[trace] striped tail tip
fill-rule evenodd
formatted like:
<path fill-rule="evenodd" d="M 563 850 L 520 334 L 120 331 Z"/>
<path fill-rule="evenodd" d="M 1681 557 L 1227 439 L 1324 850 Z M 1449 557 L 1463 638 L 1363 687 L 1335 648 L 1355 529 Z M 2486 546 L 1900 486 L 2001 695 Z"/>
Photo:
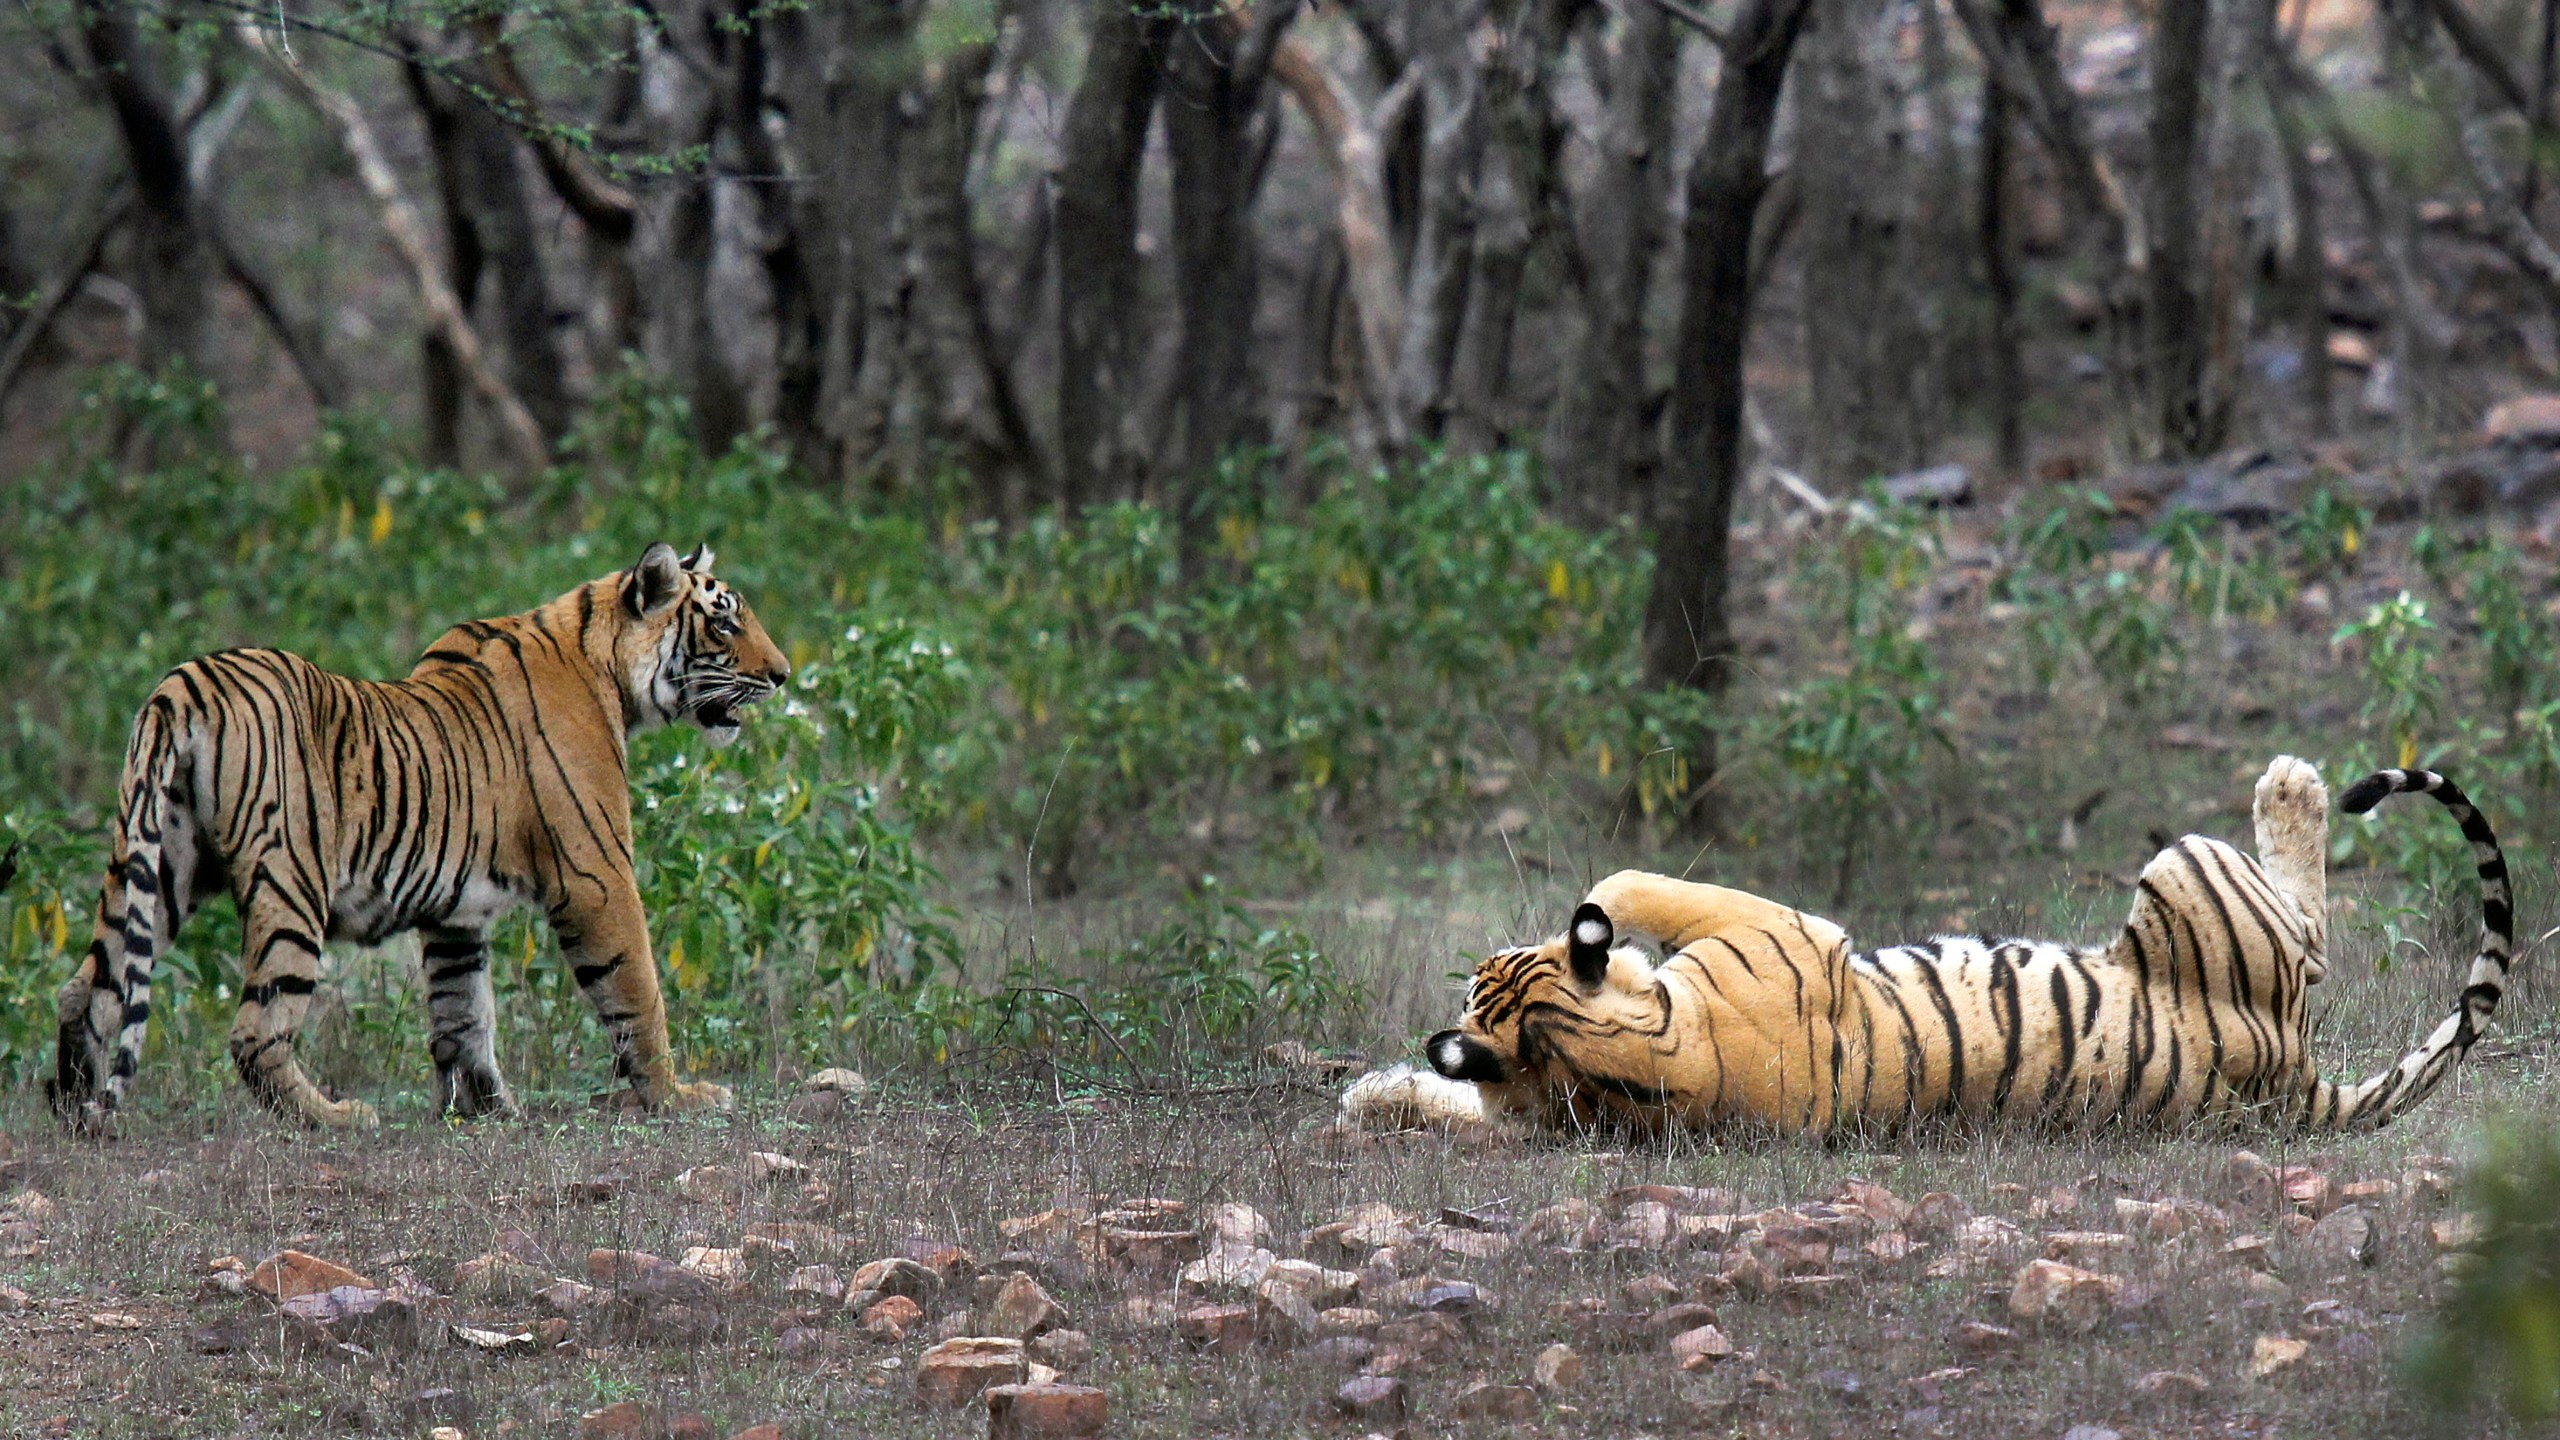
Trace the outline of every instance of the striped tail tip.
<path fill-rule="evenodd" d="M 2337 803 L 2343 813 L 2360 814 L 2367 813 L 2387 797 L 2410 790 L 2426 788 L 2427 772 L 2411 772 L 2398 769 L 2387 769 L 2369 775 L 2355 782 L 2340 796 Z"/>

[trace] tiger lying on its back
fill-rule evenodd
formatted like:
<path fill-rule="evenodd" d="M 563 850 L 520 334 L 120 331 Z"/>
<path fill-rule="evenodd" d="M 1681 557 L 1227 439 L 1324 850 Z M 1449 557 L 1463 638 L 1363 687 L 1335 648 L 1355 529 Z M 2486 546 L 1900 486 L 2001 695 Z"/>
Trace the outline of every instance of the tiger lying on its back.
<path fill-rule="evenodd" d="M 1392 1119 L 1422 1109 L 1461 1119 L 1471 1107 L 1560 1126 L 1607 1118 L 1647 1125 L 1756 1121 L 1792 1131 L 1897 1124 L 1932 1115 L 2059 1127 L 2259 1119 L 2326 1129 L 2381 1126 L 2425 1096 L 2483 1031 L 2503 991 L 2512 946 L 2506 865 L 2487 823 L 2452 784 L 2429 772 L 2382 771 L 2348 790 L 2342 806 L 2358 814 L 2393 792 L 2427 791 L 2448 806 L 2474 848 L 2482 894 L 2482 942 L 2456 1010 L 2392 1069 L 2350 1086 L 2315 1078 L 2306 1043 L 2304 988 L 2324 974 L 2326 790 L 2310 765 L 2281 756 L 2258 783 L 2254 813 L 2259 861 L 2201 836 L 2180 840 L 2146 866 L 2126 929 L 2104 947 L 1958 936 L 1854 955 L 1837 925 L 1742 892 L 1627 871 L 1599 883 L 1559 940 L 1493 955 L 1478 967 L 1461 1024 L 1427 1042 L 1438 1076 L 1472 1084 L 1476 1094 L 1414 1074 L 1371 1076 L 1344 1098 L 1353 1120 Z M 1617 941 L 1630 935 L 1661 945 L 1661 965 Z"/>
<path fill-rule="evenodd" d="M 650 940 L 634 878 L 625 744 L 628 732 L 686 719 L 722 744 L 737 734 L 740 708 L 774 692 L 789 669 L 739 594 L 712 577 L 707 549 L 684 558 L 658 543 L 628 571 L 602 577 L 526 614 L 458 625 L 435 642 L 405 679 L 379 683 L 336 676 L 284 651 L 229 650 L 187 662 L 161 681 L 142 709 L 128 750 L 93 944 L 58 996 L 60 1036 L 51 1100 L 69 1124 L 95 1130 L 114 1115 L 138 1067 L 149 1014 L 152 967 L 204 895 L 227 886 L 243 918 L 243 994 L 228 1048 L 250 1090 L 275 1109 L 331 1126 L 369 1121 L 370 1107 L 326 1097 L 296 1062 L 294 1042 L 315 989 L 324 938 L 370 943 L 421 929 L 439 1106 L 468 1115 L 512 1107 L 493 1055 L 494 1015 L 484 932 L 499 915 L 522 904 L 540 905 L 613 1044 L 617 1068 L 647 1105 L 710 1106 L 726 1100 L 722 1087 L 676 1081 Z"/>

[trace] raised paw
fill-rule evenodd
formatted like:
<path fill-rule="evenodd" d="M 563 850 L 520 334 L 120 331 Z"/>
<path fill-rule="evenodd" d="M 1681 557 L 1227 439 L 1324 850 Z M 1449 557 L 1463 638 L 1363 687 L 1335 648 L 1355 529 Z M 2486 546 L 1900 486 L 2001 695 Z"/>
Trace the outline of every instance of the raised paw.
<path fill-rule="evenodd" d="M 2254 810 L 2258 858 L 2276 887 L 2294 902 L 2305 924 L 2303 962 L 2307 979 L 2316 982 L 2325 971 L 2325 887 L 2329 795 L 2315 767 L 2293 756 L 2278 756 L 2257 783 Z"/>
<path fill-rule="evenodd" d="M 2254 812 L 2260 824 L 2281 823 L 2316 826 L 2325 831 L 2329 798 L 2327 789 L 2315 767 L 2293 756 L 2276 756 L 2257 783 Z"/>

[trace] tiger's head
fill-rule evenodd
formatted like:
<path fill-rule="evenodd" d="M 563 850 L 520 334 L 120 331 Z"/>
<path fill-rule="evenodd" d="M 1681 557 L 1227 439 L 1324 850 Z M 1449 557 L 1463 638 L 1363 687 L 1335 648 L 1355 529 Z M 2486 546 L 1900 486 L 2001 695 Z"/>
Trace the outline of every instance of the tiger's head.
<path fill-rule="evenodd" d="M 741 709 L 774 693 L 788 676 L 789 665 L 739 593 L 712 575 L 713 553 L 705 546 L 682 558 L 666 543 L 653 543 L 619 581 L 618 603 L 625 621 L 614 644 L 615 671 L 624 691 L 627 724 L 633 731 L 685 720 L 700 727 L 714 746 L 726 746 L 739 736 Z"/>
<path fill-rule="evenodd" d="M 1586 902 L 1577 909 L 1565 933 L 1541 944 L 1498 951 L 1479 964 L 1470 982 L 1467 1005 L 1458 1026 L 1432 1036 L 1426 1046 L 1429 1063 L 1441 1076 L 1482 1086 L 1489 1106 L 1520 1112 L 1570 1100 L 1578 1092 L 1617 1089 L 1616 1075 L 1645 1075 L 1652 1067 L 1645 1060 L 1660 1029 L 1660 1010 L 1650 961 L 1638 949 L 1616 947 L 1613 923 L 1601 906 Z"/>

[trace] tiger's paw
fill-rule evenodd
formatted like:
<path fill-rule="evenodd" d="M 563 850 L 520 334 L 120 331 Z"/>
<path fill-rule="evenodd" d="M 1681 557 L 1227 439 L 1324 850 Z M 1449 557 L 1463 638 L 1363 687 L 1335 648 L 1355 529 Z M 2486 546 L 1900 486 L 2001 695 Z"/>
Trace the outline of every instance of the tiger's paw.
<path fill-rule="evenodd" d="M 660 1108 L 672 1113 L 702 1113 L 735 1109 L 734 1095 L 729 1087 L 708 1081 L 674 1084 L 659 1102 Z"/>
<path fill-rule="evenodd" d="M 2256 784 L 2254 815 L 2262 832 L 2272 828 L 2296 832 L 2315 831 L 2325 835 L 2329 802 L 2328 791 L 2317 770 L 2305 761 L 2288 755 L 2276 757 Z"/>
<path fill-rule="evenodd" d="M 371 1130 L 380 1126 L 380 1115 L 374 1106 L 360 1100 L 349 1099 L 326 1103 L 311 1112 L 310 1117 L 314 1123 L 327 1128 L 349 1130 Z"/>

